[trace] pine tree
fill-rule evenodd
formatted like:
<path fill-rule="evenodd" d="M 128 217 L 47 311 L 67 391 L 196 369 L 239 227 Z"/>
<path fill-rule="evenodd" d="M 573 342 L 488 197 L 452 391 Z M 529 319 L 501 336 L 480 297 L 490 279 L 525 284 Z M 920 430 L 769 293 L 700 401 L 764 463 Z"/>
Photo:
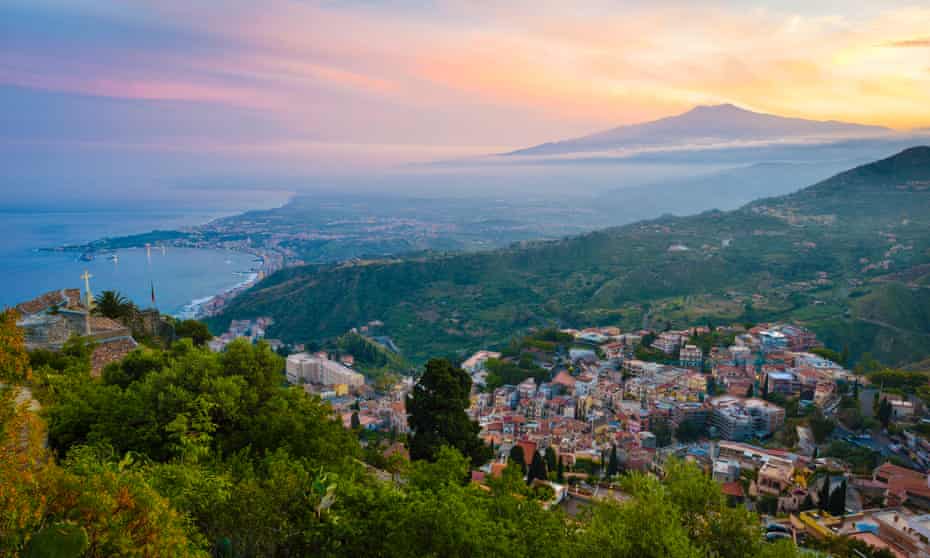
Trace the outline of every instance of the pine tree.
<path fill-rule="evenodd" d="M 354 430 L 358 430 L 360 427 L 360 419 L 357 411 L 353 411 L 352 415 L 351 416 L 351 428 Z"/>
<path fill-rule="evenodd" d="M 529 473 L 527 477 L 527 484 L 531 484 L 534 479 L 547 480 L 547 470 L 544 457 L 538 452 L 534 452 L 533 459 L 529 469 Z"/>

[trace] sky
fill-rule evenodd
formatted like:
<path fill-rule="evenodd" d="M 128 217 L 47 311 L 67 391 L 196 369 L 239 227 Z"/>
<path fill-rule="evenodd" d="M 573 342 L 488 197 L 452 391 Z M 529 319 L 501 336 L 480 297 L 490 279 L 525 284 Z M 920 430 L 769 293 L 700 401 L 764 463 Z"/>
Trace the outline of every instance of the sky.
<path fill-rule="evenodd" d="M 878 124 L 904 130 L 930 126 L 930 6 L 927 2 L 755 0 L 724 2 L 489 0 L 221 0 L 3 0 L 0 7 L 0 162 L 7 168 L 1 186 L 13 195 L 114 196 L 132 184 L 151 188 L 188 181 L 191 190 L 258 176 L 295 177 L 377 171 L 400 164 L 498 152 L 679 113 L 699 104 L 733 103 L 750 109 L 782 115 Z"/>

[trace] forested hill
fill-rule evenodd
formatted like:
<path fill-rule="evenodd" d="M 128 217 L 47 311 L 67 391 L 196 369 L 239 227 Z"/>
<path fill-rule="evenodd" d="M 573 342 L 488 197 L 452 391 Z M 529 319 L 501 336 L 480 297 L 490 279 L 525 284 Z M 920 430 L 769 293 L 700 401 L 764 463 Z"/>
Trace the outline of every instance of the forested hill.
<path fill-rule="evenodd" d="M 930 288 L 930 248 L 930 147 L 914 147 L 889 158 L 857 168 L 790 195 L 758 201 L 731 212 L 712 211 L 687 217 L 665 217 L 551 242 L 524 243 L 492 252 L 293 268 L 275 274 L 235 300 L 211 326 L 223 329 L 230 319 L 270 315 L 277 321 L 270 334 L 295 342 L 341 335 L 350 328 L 378 318 L 406 356 L 416 361 L 432 355 L 501 344 L 521 328 L 556 322 L 570 327 L 604 322 L 637 328 L 642 322 L 684 324 L 699 321 L 791 319 L 807 324 L 833 345 L 849 344 L 854 356 L 867 351 L 894 364 L 930 357 Z"/>

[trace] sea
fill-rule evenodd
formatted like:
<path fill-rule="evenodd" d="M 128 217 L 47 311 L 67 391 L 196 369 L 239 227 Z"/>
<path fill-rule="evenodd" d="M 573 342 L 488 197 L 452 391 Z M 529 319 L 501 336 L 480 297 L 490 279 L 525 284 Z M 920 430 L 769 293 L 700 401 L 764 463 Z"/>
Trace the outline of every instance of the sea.
<path fill-rule="evenodd" d="M 191 316 L 204 301 L 254 278 L 254 269 L 259 265 L 251 255 L 239 252 L 209 249 L 168 248 L 164 250 L 156 247 L 117 250 L 114 259 L 100 253 L 91 261 L 82 261 L 78 252 L 58 252 L 42 250 L 69 244 L 81 244 L 98 239 L 146 232 L 157 229 L 169 230 L 202 224 L 231 212 L 177 211 L 139 212 L 115 211 L 17 211 L 0 211 L 0 308 L 31 299 L 45 292 L 63 288 L 84 288 L 83 273 L 89 272 L 91 289 L 95 294 L 105 290 L 115 290 L 142 307 L 151 307 L 154 289 L 155 306 L 163 313 L 179 316 Z"/>

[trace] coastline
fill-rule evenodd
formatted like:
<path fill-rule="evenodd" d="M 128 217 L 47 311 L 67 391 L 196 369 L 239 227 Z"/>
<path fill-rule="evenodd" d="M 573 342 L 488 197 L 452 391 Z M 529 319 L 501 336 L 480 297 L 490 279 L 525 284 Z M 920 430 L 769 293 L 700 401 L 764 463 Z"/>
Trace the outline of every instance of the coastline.
<path fill-rule="evenodd" d="M 219 312 L 226 303 L 257 283 L 262 274 L 260 271 L 250 273 L 248 278 L 217 294 L 193 300 L 182 308 L 180 312 L 177 313 L 173 316 L 180 319 L 198 319 L 214 315 Z"/>

